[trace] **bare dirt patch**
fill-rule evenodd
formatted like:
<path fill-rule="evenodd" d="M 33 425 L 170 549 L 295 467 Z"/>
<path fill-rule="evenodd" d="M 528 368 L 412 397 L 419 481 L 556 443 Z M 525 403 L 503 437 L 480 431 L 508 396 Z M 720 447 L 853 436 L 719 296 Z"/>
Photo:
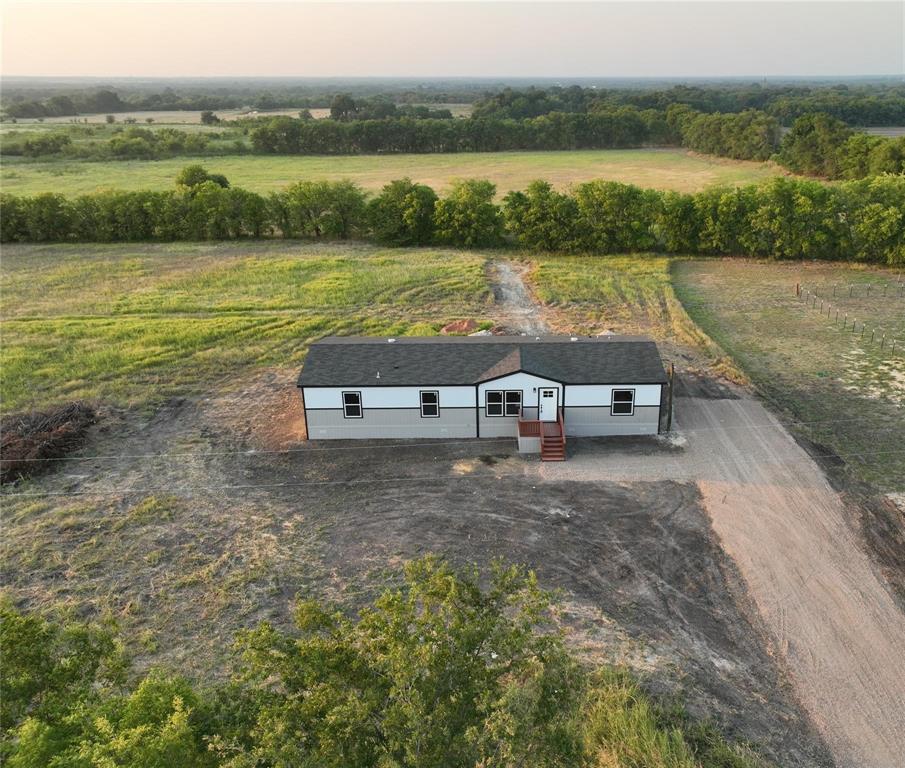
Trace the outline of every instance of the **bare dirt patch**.
<path fill-rule="evenodd" d="M 64 602 L 80 615 L 111 616 L 125 632 L 141 666 L 174 665 L 202 678 L 217 673 L 234 631 L 264 619 L 286 626 L 297 595 L 317 595 L 354 607 L 384 585 L 399 562 L 432 550 L 457 561 L 484 564 L 497 556 L 531 566 L 545 586 L 561 590 L 563 627 L 589 660 L 623 663 L 641 674 L 649 691 L 683 698 L 693 715 L 714 719 L 733 738 L 751 740 L 783 766 L 829 765 L 829 759 L 762 641 L 762 632 L 738 574 L 714 538 L 699 489 L 682 477 L 629 482 L 612 474 L 587 483 L 548 476 L 538 462 L 517 456 L 513 441 L 290 443 L 282 453 L 257 448 L 286 440 L 262 414 L 287 414 L 280 383 L 289 372 L 274 371 L 211 397 L 173 401 L 151 415 L 123 412 L 108 419 L 108 431 L 97 431 L 86 453 L 101 457 L 49 476 L 21 491 L 40 495 L 3 498 L 8 512 L 1 575 L 12 598 L 21 604 L 41 607 Z M 681 450 L 656 441 L 626 441 L 625 452 L 648 466 L 680 456 Z M 576 442 L 591 463 L 620 452 L 604 441 Z"/>
<path fill-rule="evenodd" d="M 295 382 L 299 372 L 295 369 L 280 368 L 267 370 L 234 386 L 225 392 L 211 398 L 205 405 L 205 418 L 210 424 L 210 429 L 224 431 L 247 442 L 253 450 L 278 451 L 291 447 L 307 437 L 306 433 L 303 402 Z"/>
<path fill-rule="evenodd" d="M 696 481 L 705 510 L 724 549 L 735 563 L 766 629 L 771 651 L 787 666 L 798 695 L 841 766 L 894 767 L 905 750 L 905 678 L 905 618 L 879 568 L 867 554 L 858 522 L 858 506 L 835 491 L 814 461 L 765 407 L 748 396 L 731 400 L 680 398 L 674 411 L 680 434 L 685 437 L 685 450 L 659 454 L 656 461 L 639 451 L 620 451 L 615 446 L 606 452 L 578 453 L 562 465 L 541 465 L 539 472 L 549 480 L 589 481 Z M 889 553 L 884 566 L 895 573 L 901 558 Z M 895 550 L 901 534 L 894 534 L 886 546 Z"/>
<path fill-rule="evenodd" d="M 525 277 L 529 269 L 527 265 L 518 262 L 506 260 L 496 260 L 489 263 L 488 272 L 493 291 L 495 305 L 493 309 L 495 319 L 503 331 L 515 334 L 538 335 L 550 333 L 550 328 L 542 316 L 539 305 L 531 295 L 525 281 Z"/>

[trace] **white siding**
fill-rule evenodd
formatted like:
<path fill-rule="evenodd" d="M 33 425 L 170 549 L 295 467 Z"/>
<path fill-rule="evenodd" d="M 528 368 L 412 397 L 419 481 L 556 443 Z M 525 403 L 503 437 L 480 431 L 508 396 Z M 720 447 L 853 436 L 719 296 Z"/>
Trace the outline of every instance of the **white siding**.
<path fill-rule="evenodd" d="M 453 387 L 439 387 L 424 385 L 415 387 L 358 387 L 354 386 L 334 388 L 304 388 L 305 409 L 342 409 L 342 391 L 361 391 L 363 409 L 398 408 L 420 408 L 420 391 L 438 391 L 440 408 L 452 408 L 475 407 L 475 391 L 473 386 Z"/>
<path fill-rule="evenodd" d="M 485 395 L 486 391 L 510 390 L 522 390 L 522 400 L 523 406 L 537 406 L 537 389 L 554 387 L 561 389 L 561 385 L 555 381 L 538 377 L 531 374 L 519 372 L 487 382 L 479 384 L 479 405 L 483 409 L 485 405 Z M 560 391 L 560 401 L 563 396 Z"/>
<path fill-rule="evenodd" d="M 621 385 L 568 385 L 566 389 L 565 402 L 566 407 L 589 406 L 608 406 L 612 403 L 612 389 L 635 389 L 635 406 L 660 406 L 661 384 L 635 385 L 629 383 Z"/>

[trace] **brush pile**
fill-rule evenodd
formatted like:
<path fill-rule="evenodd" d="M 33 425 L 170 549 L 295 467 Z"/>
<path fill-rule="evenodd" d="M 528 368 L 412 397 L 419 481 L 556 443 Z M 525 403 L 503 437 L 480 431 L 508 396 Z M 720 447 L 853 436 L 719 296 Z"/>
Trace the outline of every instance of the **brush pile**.
<path fill-rule="evenodd" d="M 80 446 L 88 429 L 96 420 L 96 412 L 91 406 L 78 402 L 73 402 L 59 407 L 7 416 L 0 420 L 0 483 L 8 483 L 34 474 L 52 464 L 54 459 L 62 458 Z"/>

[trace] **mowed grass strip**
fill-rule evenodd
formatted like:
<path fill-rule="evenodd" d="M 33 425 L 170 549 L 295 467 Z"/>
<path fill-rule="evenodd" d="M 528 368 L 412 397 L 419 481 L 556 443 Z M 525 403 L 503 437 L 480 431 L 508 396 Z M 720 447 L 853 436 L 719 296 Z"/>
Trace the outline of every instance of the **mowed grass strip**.
<path fill-rule="evenodd" d="M 552 254 L 532 257 L 530 276 L 535 296 L 550 309 L 551 321 L 558 331 L 586 334 L 597 334 L 609 331 L 624 334 L 648 335 L 660 341 L 675 343 L 685 351 L 703 355 L 710 365 L 735 378 L 737 374 L 730 362 L 721 358 L 719 351 L 689 318 L 673 290 L 670 267 L 674 257 L 651 254 L 639 254 L 602 256 L 564 256 Z"/>
<path fill-rule="evenodd" d="M 240 155 L 213 157 L 180 157 L 156 161 L 116 161 L 94 162 L 65 161 L 4 163 L 0 171 L 3 192 L 27 195 L 54 191 L 72 196 L 110 188 L 127 190 L 170 189 L 181 167 L 198 162 L 213 172 L 225 174 L 232 185 L 263 193 L 279 190 L 299 180 L 349 179 L 374 192 L 389 181 L 408 176 L 443 193 L 456 178 L 472 177 L 491 179 L 501 195 L 513 189 L 524 189 L 531 180 L 542 178 L 560 188 L 595 179 L 608 179 L 650 188 L 694 192 L 715 184 L 738 185 L 760 182 L 784 172 L 774 164 L 704 157 L 679 149 L 640 149 L 636 150 L 602 150 L 359 156 L 280 156 Z"/>
<path fill-rule="evenodd" d="M 770 402 L 790 419 L 802 422 L 796 431 L 818 444 L 820 453 L 834 452 L 844 460 L 855 477 L 885 490 L 905 491 L 905 447 L 901 438 L 905 428 L 905 298 L 889 289 L 884 298 L 881 286 L 896 283 L 902 278 L 890 270 L 839 265 L 758 263 L 743 260 L 716 260 L 708 261 L 677 261 L 673 267 L 676 291 L 692 318 L 735 360 Z M 799 282 L 813 289 L 833 307 L 829 316 L 795 298 L 794 286 Z M 899 350 L 895 356 L 870 340 L 871 328 L 899 339 Z M 860 287 L 850 299 L 846 286 L 855 283 Z M 866 293 L 866 284 L 874 285 L 869 298 Z M 853 317 L 858 322 L 854 334 L 851 329 Z M 862 323 L 867 323 L 867 332 L 861 337 Z M 842 320 L 847 316 L 847 330 L 842 330 Z M 838 286 L 836 298 L 832 296 L 834 284 Z"/>
<path fill-rule="evenodd" d="M 4 304 L 1 386 L 4 411 L 37 406 L 74 398 L 98 398 L 124 404 L 153 402 L 175 394 L 204 391 L 217 381 L 244 373 L 249 367 L 299 365 L 311 340 L 330 334 L 406 335 L 435 333 L 447 322 L 464 317 L 484 318 L 493 297 L 485 280 L 483 255 L 436 249 L 397 251 L 360 246 L 265 243 L 210 246 L 53 246 L 8 248 L 0 272 Z"/>

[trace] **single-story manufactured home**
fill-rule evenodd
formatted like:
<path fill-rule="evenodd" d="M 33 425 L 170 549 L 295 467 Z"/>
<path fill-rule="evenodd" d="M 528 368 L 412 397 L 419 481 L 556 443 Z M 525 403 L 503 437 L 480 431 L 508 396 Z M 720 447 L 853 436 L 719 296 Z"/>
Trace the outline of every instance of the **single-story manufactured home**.
<path fill-rule="evenodd" d="M 308 439 L 403 438 L 518 438 L 521 452 L 540 452 L 544 459 L 563 459 L 566 436 L 646 435 L 659 433 L 668 381 L 656 344 L 647 338 L 611 335 L 598 337 L 544 336 L 405 337 L 401 338 L 329 337 L 312 344 L 297 382 L 303 398 Z"/>

